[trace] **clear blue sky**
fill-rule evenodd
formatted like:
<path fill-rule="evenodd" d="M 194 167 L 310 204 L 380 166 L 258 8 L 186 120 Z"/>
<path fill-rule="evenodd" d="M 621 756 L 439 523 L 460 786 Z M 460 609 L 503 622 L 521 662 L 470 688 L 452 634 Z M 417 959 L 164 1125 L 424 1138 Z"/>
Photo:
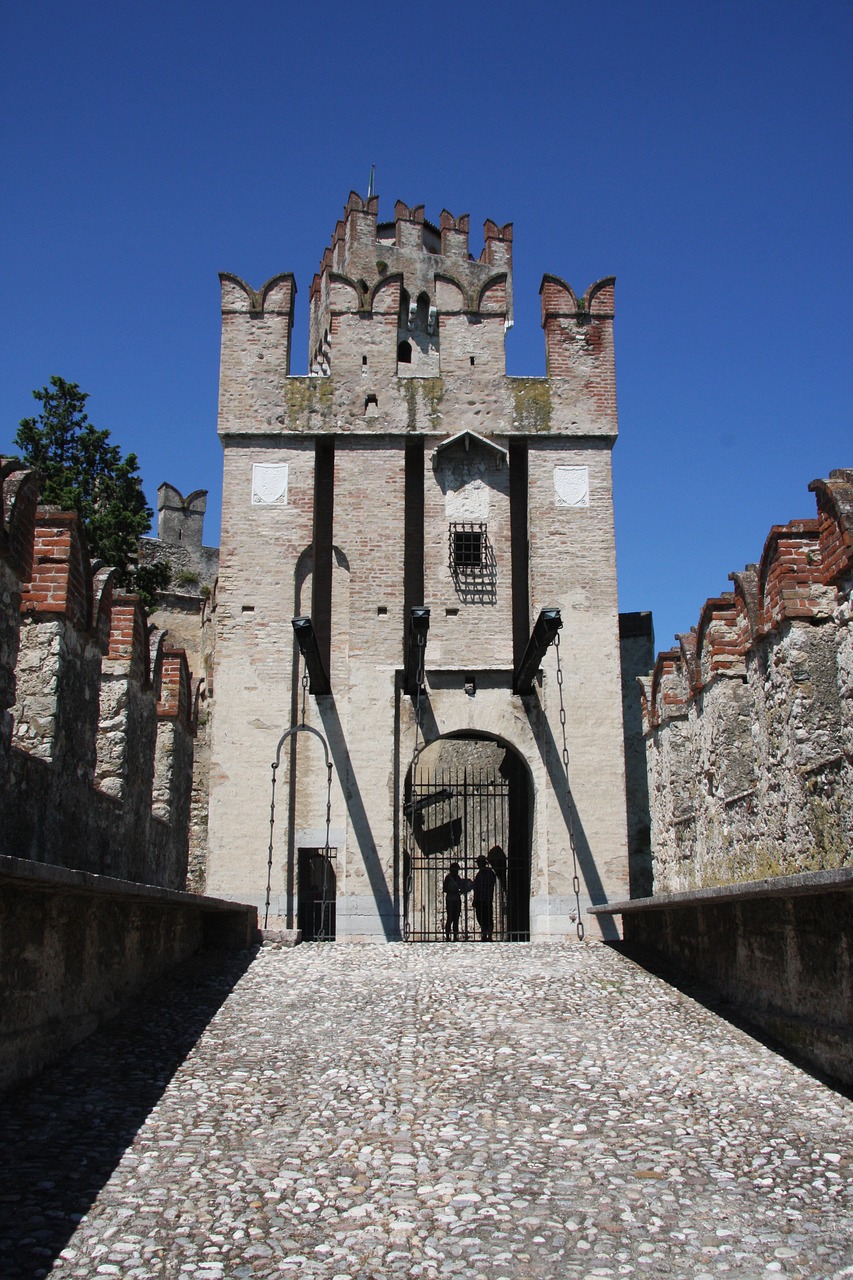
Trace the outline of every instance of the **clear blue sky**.
<path fill-rule="evenodd" d="M 376 162 L 381 217 L 392 218 L 395 199 L 426 204 L 427 217 L 470 211 L 476 253 L 483 219 L 514 222 L 516 324 L 507 341 L 510 373 L 544 373 L 538 289 L 544 271 L 564 276 L 579 292 L 602 275 L 617 275 L 617 375 L 621 434 L 614 456 L 621 604 L 624 610 L 653 609 L 658 648 L 695 623 L 704 598 L 728 587 L 727 573 L 759 557 L 769 525 L 815 513 L 807 482 L 853 460 L 851 208 L 853 4 L 848 0 L 614 0 L 599 4 L 466 1 L 418 7 L 252 0 L 128 3 L 33 1 L 4 7 L 2 25 L 2 241 L 5 302 L 0 351 L 0 449 L 8 451 L 19 419 L 34 410 L 30 392 L 57 373 L 90 391 L 90 418 L 139 458 L 150 503 L 164 478 L 183 490 L 210 489 L 205 541 L 217 542 L 221 456 L 216 434 L 220 269 L 235 272 L 256 286 L 279 271 L 294 271 L 298 283 L 295 373 L 306 370 L 308 286 L 350 189 L 365 193 L 370 164 Z"/>

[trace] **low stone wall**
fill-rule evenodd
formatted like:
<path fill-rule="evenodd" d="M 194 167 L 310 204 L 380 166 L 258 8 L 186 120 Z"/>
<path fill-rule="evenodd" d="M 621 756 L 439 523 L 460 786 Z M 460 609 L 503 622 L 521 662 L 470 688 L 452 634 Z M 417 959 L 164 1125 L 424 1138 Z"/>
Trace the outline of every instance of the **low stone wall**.
<path fill-rule="evenodd" d="M 591 907 L 591 914 L 621 914 L 625 948 L 638 956 L 659 962 L 688 977 L 698 980 L 726 999 L 747 1019 L 807 1062 L 849 1087 L 853 1082 L 853 870 L 808 873 L 686 893 L 676 893 Z"/>
<path fill-rule="evenodd" d="M 9 857 L 0 857 L 0 1089 L 7 1088 L 57 1058 L 127 1004 L 143 987 L 203 947 L 243 950 L 257 939 L 257 913 L 251 907 Z"/>

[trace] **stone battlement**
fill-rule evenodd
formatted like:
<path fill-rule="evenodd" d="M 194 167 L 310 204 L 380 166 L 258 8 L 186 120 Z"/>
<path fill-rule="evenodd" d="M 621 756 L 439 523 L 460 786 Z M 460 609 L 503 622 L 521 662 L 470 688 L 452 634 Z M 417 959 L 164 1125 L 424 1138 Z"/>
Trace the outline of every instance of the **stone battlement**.
<path fill-rule="evenodd" d="M 734 590 L 706 600 L 696 627 L 678 638 L 679 645 L 659 654 L 651 677 L 642 682 L 652 816 L 652 840 L 656 890 L 669 892 L 775 874 L 792 874 L 849 865 L 853 846 L 853 619 L 853 471 L 844 468 L 808 486 L 817 498 L 817 517 L 772 527 L 759 562 L 730 575 Z"/>
<path fill-rule="evenodd" d="M 0 465 L 3 517 L 0 538 L 0 792 L 4 817 L 0 845 L 1 854 L 173 888 L 184 887 L 187 863 L 187 837 L 194 734 L 192 681 L 184 650 L 169 645 L 167 633 L 149 627 L 139 599 L 118 589 L 113 569 L 91 562 L 80 518 L 75 514 L 37 506 L 37 477 L 12 461 Z"/>

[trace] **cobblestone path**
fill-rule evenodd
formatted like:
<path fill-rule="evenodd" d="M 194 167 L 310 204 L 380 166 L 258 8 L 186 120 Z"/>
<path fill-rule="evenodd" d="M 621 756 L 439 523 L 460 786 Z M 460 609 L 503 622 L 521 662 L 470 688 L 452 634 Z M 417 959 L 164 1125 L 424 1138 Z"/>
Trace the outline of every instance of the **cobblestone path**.
<path fill-rule="evenodd" d="M 574 1277 L 853 1277 L 853 1104 L 703 1007 L 602 944 L 565 945 L 305 946 L 290 951 L 264 947 L 221 1004 L 231 981 L 200 971 L 135 1018 L 115 1024 L 11 1099 L 2 1122 L 12 1141 L 3 1158 L 12 1181 L 3 1198 L 13 1248 L 0 1257 L 2 1277 L 167 1277 L 171 1280 L 306 1277 L 328 1280 L 452 1277 L 480 1280 Z"/>

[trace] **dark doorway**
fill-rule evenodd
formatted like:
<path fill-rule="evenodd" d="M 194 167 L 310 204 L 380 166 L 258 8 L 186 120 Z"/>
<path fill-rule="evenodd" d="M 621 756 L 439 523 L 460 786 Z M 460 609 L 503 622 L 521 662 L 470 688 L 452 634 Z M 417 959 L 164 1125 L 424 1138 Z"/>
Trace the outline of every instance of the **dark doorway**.
<path fill-rule="evenodd" d="M 335 937 L 336 921 L 336 849 L 300 848 L 298 852 L 298 877 L 297 926 L 301 930 L 303 942 L 333 941 Z"/>
<path fill-rule="evenodd" d="M 449 738 L 431 745 L 408 780 L 405 803 L 404 894 L 404 934 L 413 943 L 445 940 L 445 902 L 442 885 L 452 863 L 459 863 L 461 879 L 470 885 L 478 870 L 477 857 L 483 854 L 496 875 L 493 909 L 495 941 L 529 941 L 531 811 L 527 773 L 520 759 L 506 746 L 487 739 Z M 461 940 L 479 939 L 471 891 L 464 893 L 458 932 Z"/>

